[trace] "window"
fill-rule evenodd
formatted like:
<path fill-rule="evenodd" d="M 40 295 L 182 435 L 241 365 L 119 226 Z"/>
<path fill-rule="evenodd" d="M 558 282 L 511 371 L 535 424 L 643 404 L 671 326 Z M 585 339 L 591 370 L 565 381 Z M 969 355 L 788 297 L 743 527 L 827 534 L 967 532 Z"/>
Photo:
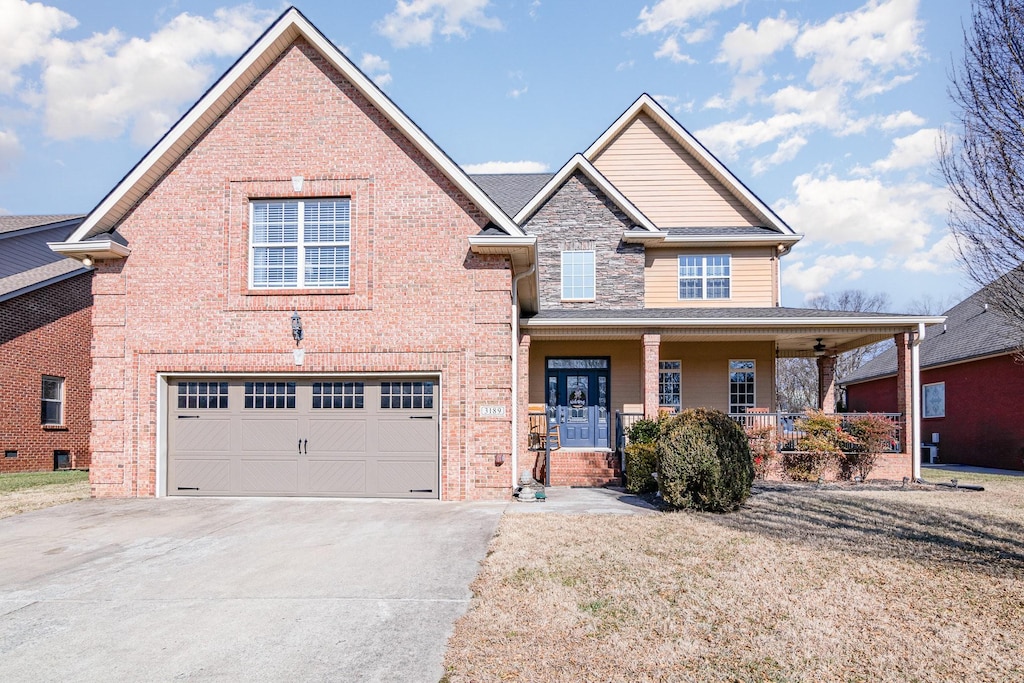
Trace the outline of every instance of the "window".
<path fill-rule="evenodd" d="M 228 382 L 180 382 L 178 386 L 178 409 L 228 409 Z"/>
<path fill-rule="evenodd" d="M 747 409 L 755 406 L 755 360 L 729 360 L 729 410 L 730 414 L 747 412 Z"/>
<path fill-rule="evenodd" d="M 404 382 L 381 382 L 381 408 L 385 409 L 406 408 L 433 408 L 434 383 L 430 381 L 408 381 Z"/>
<path fill-rule="evenodd" d="M 659 361 L 659 407 L 677 411 L 681 408 L 681 361 Z"/>
<path fill-rule="evenodd" d="M 41 410 L 41 425 L 63 425 L 64 378 L 43 376 L 42 381 Z"/>
<path fill-rule="evenodd" d="M 923 385 L 923 411 L 922 416 L 925 418 L 932 418 L 945 417 L 945 391 L 944 382 Z"/>
<path fill-rule="evenodd" d="M 244 407 L 248 409 L 254 408 L 259 409 L 295 409 L 296 382 L 245 382 L 244 387 L 245 392 Z"/>
<path fill-rule="evenodd" d="M 313 409 L 360 409 L 364 408 L 364 382 L 359 382 L 313 382 L 312 405 Z"/>
<path fill-rule="evenodd" d="M 679 299 L 683 300 L 702 299 L 730 299 L 731 281 L 731 255 L 724 255 L 692 256 L 680 255 L 678 262 L 679 288 Z"/>
<path fill-rule="evenodd" d="M 250 281 L 253 288 L 330 288 L 348 287 L 350 283 L 350 198 L 285 201 L 251 201 L 251 250 Z"/>
<path fill-rule="evenodd" d="M 561 272 L 562 300 L 595 300 L 595 252 L 591 249 L 581 251 L 562 251 L 561 256 Z"/>
<path fill-rule="evenodd" d="M 18 450 L 5 450 L 5 454 L 4 457 L 7 458 L 17 458 L 18 454 Z"/>

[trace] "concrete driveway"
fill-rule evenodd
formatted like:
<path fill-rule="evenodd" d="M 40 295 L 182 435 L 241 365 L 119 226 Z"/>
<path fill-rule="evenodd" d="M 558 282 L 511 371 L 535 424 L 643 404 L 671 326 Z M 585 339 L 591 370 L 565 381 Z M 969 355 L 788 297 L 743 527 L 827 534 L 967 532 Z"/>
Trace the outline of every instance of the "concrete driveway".
<path fill-rule="evenodd" d="M 0 520 L 0 681 L 136 681 L 193 680 L 216 681 L 439 681 L 443 653 L 455 620 L 466 611 L 471 596 L 469 588 L 506 504 L 368 500 L 176 499 L 88 500 Z"/>

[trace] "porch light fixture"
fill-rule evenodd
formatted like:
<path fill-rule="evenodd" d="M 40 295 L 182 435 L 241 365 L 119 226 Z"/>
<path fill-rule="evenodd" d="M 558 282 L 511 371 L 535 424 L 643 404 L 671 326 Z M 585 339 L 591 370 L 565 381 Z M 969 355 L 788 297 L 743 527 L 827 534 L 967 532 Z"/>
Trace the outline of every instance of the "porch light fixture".
<path fill-rule="evenodd" d="M 90 267 L 93 265 L 94 261 L 92 256 L 87 253 L 81 261 L 84 267 Z"/>
<path fill-rule="evenodd" d="M 822 338 L 817 338 L 817 343 L 813 347 L 814 352 L 816 356 L 820 357 L 825 355 L 826 351 L 826 346 L 822 342 Z"/>
<path fill-rule="evenodd" d="M 296 310 L 291 317 L 291 322 L 292 334 L 297 346 L 304 336 L 301 318 Z"/>

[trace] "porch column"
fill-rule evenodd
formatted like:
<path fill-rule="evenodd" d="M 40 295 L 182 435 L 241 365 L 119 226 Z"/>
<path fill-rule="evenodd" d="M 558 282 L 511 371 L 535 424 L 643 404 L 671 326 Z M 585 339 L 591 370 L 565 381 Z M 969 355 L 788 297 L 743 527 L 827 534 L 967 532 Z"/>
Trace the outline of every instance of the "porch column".
<path fill-rule="evenodd" d="M 832 355 L 821 356 L 817 359 L 818 377 L 818 405 L 819 409 L 826 413 L 834 413 L 836 405 L 835 400 L 835 377 L 836 357 Z"/>
<path fill-rule="evenodd" d="M 643 365 L 644 413 L 646 418 L 655 420 L 658 416 L 660 399 L 659 385 L 660 334 L 644 334 L 642 338 L 643 344 Z"/>
<path fill-rule="evenodd" d="M 518 373 L 517 396 L 512 398 L 517 402 L 517 423 L 513 427 L 518 446 L 518 453 L 522 456 L 529 453 L 528 435 L 530 426 L 529 417 L 529 375 L 531 336 L 523 333 L 520 337 L 517 362 L 519 366 L 513 370 Z M 519 476 L 519 472 L 514 472 L 515 477 Z"/>
<path fill-rule="evenodd" d="M 896 380 L 897 402 L 897 410 L 901 415 L 901 432 L 900 453 L 912 455 L 913 407 L 913 381 L 911 363 L 911 337 L 909 333 L 899 333 L 894 336 L 897 360 L 897 375 Z"/>

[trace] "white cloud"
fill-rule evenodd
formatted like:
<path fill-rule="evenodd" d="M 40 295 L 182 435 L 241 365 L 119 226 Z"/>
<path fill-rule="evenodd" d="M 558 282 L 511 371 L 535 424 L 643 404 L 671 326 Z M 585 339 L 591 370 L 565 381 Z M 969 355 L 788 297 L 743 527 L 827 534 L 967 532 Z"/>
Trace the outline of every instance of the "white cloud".
<path fill-rule="evenodd" d="M 866 271 L 876 267 L 876 261 L 871 256 L 847 255 L 819 255 L 810 266 L 802 259 L 783 264 L 783 283 L 805 293 L 805 299 L 809 300 L 824 293 L 826 286 L 834 279 L 853 281 L 859 279 Z"/>
<path fill-rule="evenodd" d="M 912 254 L 900 260 L 894 267 L 900 267 L 913 272 L 949 272 L 950 266 L 956 259 L 956 241 L 952 234 L 947 233 L 928 249 Z"/>
<path fill-rule="evenodd" d="M 907 110 L 889 115 L 883 118 L 879 125 L 884 130 L 892 130 L 909 127 L 917 127 L 925 124 L 925 119 L 915 114 L 912 111 Z"/>
<path fill-rule="evenodd" d="M 619 63 L 616 67 L 616 72 L 621 72 L 633 68 L 634 64 L 635 64 L 634 60 L 628 60 Z"/>
<path fill-rule="evenodd" d="M 813 59 L 813 64 L 808 74 L 808 82 L 818 86 L 839 83 L 852 83 L 881 84 L 879 79 L 897 69 L 912 66 L 924 55 L 924 49 L 918 42 L 923 26 L 917 18 L 918 0 L 870 0 L 863 7 L 852 12 L 837 15 L 822 24 L 805 27 L 794 43 L 796 57 Z"/>
<path fill-rule="evenodd" d="M 882 172 L 906 169 L 923 166 L 931 166 L 937 160 L 937 149 L 939 130 L 934 128 L 924 128 L 910 135 L 893 140 L 893 148 L 888 156 L 871 164 L 871 170 Z"/>
<path fill-rule="evenodd" d="M 390 41 L 395 48 L 403 48 L 415 45 L 431 45 L 435 31 L 447 38 L 453 36 L 466 37 L 471 27 L 496 30 L 503 28 L 500 19 L 484 14 L 491 0 L 397 0 L 395 9 L 375 25 L 376 30 Z"/>
<path fill-rule="evenodd" d="M 676 63 L 680 63 L 695 64 L 696 62 L 690 55 L 680 52 L 678 41 L 674 36 L 667 37 L 658 49 L 653 55 L 657 58 L 667 58 Z"/>
<path fill-rule="evenodd" d="M 151 142 L 168 128 L 183 106 L 195 101 L 213 78 L 213 67 L 207 60 L 212 57 L 236 56 L 245 50 L 273 18 L 273 13 L 244 5 L 215 11 L 212 19 L 182 13 L 148 38 L 127 38 L 115 29 L 74 43 L 56 39 L 47 47 L 42 76 L 47 134 L 57 139 L 117 137 L 130 127 L 134 141 L 144 144 Z"/>
<path fill-rule="evenodd" d="M 513 99 L 517 99 L 528 92 L 528 85 L 525 85 L 521 88 L 513 88 L 507 93 L 507 97 Z"/>
<path fill-rule="evenodd" d="M 392 81 L 392 77 L 389 72 L 390 66 L 388 61 L 377 55 L 370 53 L 363 53 L 359 66 L 365 72 L 373 79 L 378 86 L 382 87 L 388 84 Z"/>
<path fill-rule="evenodd" d="M 541 162 L 525 161 L 491 161 L 474 164 L 466 164 L 461 167 L 466 173 L 473 174 L 518 173 L 540 173 L 547 172 L 548 168 L 546 164 Z"/>
<path fill-rule="evenodd" d="M 531 19 L 535 19 L 537 15 L 537 10 L 540 8 L 541 4 L 540 0 L 533 0 L 529 6 L 528 14 Z"/>
<path fill-rule="evenodd" d="M 686 27 L 691 20 L 708 16 L 723 9 L 739 4 L 740 0 L 660 0 L 651 7 L 644 6 L 638 17 L 639 23 L 635 29 L 637 33 L 644 34 L 660 32 L 669 29 L 681 29 Z"/>
<path fill-rule="evenodd" d="M 652 97 L 664 107 L 673 113 L 678 114 L 682 112 L 689 112 L 693 111 L 694 101 L 684 101 L 680 98 L 675 96 L 657 94 Z"/>
<path fill-rule="evenodd" d="M 922 182 L 884 183 L 875 178 L 841 179 L 833 175 L 819 178 L 805 173 L 793 181 L 795 196 L 775 203 L 780 215 L 796 230 L 807 235 L 807 243 L 843 244 L 860 243 L 884 250 L 891 256 L 907 255 L 924 248 L 936 223 L 943 223 L 949 198 L 947 190 Z"/>
<path fill-rule="evenodd" d="M 20 142 L 16 134 L 13 130 L 0 130 L 0 174 L 4 174 L 13 170 L 15 159 L 21 155 L 22 149 Z"/>
<path fill-rule="evenodd" d="M 710 40 L 714 34 L 714 24 L 708 24 L 708 25 L 683 33 L 683 39 L 689 44 L 694 44 Z"/>
<path fill-rule="evenodd" d="M 807 143 L 807 139 L 799 135 L 795 135 L 779 143 L 774 153 L 767 157 L 755 160 L 752 166 L 752 172 L 756 175 L 760 175 L 770 168 L 793 159 L 797 154 Z"/>
<path fill-rule="evenodd" d="M 716 61 L 726 63 L 742 72 L 749 72 L 760 68 L 769 57 L 793 41 L 798 31 L 798 23 L 793 20 L 787 20 L 785 13 L 780 13 L 779 18 L 766 18 L 760 21 L 755 30 L 744 22 L 723 37 Z"/>
<path fill-rule="evenodd" d="M 0 17 L 4 17 L 0 24 L 0 93 L 11 92 L 18 86 L 21 80 L 19 73 L 20 69 L 39 60 L 44 54 L 47 46 L 55 35 L 63 30 L 75 27 L 78 23 L 76 19 L 56 8 L 45 6 L 40 3 L 30 3 L 25 0 L 0 0 Z"/>

